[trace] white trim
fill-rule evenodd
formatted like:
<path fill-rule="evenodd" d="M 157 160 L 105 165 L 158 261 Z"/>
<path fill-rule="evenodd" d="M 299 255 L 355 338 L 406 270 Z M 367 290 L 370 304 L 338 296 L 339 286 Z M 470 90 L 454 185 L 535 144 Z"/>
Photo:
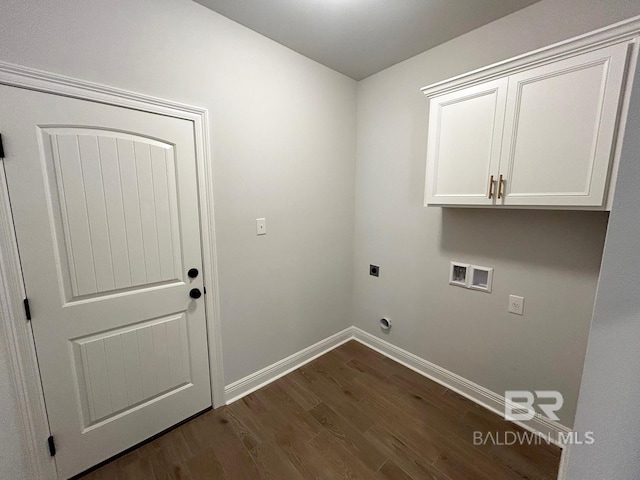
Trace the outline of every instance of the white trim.
<path fill-rule="evenodd" d="M 561 456 L 559 470 L 557 480 L 565 480 L 567 477 L 567 471 L 570 453 L 571 451 L 571 444 L 568 444 L 563 450 Z"/>
<path fill-rule="evenodd" d="M 504 414 L 506 400 L 503 396 L 398 347 L 354 326 L 348 328 L 294 354 L 226 386 L 225 390 L 226 404 L 230 404 L 255 391 L 269 384 L 350 340 L 355 340 L 370 348 L 463 396 L 483 407 L 501 416 Z M 564 445 L 557 442 L 560 433 L 566 436 L 571 430 L 557 422 L 552 421 L 538 414 L 529 422 L 514 422 L 531 432 L 543 434 L 563 449 Z"/>
<path fill-rule="evenodd" d="M 631 42 L 640 31 L 640 15 L 612 25 L 548 46 L 463 74 L 425 86 L 420 90 L 429 97 L 442 95 L 454 90 L 471 86 L 478 83 L 513 74 L 525 69 L 576 55 L 622 42 Z"/>
<path fill-rule="evenodd" d="M 399 363 L 463 396 L 485 408 L 499 415 L 503 415 L 505 410 L 505 400 L 503 396 L 415 355 L 356 327 L 353 327 L 353 339 Z M 523 422 L 514 422 L 532 432 L 541 433 L 553 440 L 560 448 L 565 446 L 557 442 L 560 433 L 567 435 L 571 430 L 557 422 L 552 421 L 536 413 L 536 415 L 531 421 Z"/>
<path fill-rule="evenodd" d="M 205 303 L 207 315 L 207 326 L 212 396 L 212 404 L 214 408 L 223 406 L 225 401 L 221 317 L 220 308 L 217 252 L 215 230 L 214 204 L 213 197 L 213 166 L 209 153 L 210 149 L 208 115 L 205 109 L 200 119 L 195 120 L 196 155 L 203 160 L 197 163 L 198 173 L 200 204 L 200 214 L 203 270 L 204 284 L 207 291 L 205 298 Z"/>
<path fill-rule="evenodd" d="M 208 112 L 204 109 L 52 73 L 0 61 L 0 84 L 60 95 L 189 120 L 194 123 L 196 154 L 198 173 L 203 256 L 203 276 L 207 294 L 205 298 L 207 316 L 213 407 L 224 405 L 224 378 L 222 361 L 221 332 L 213 198 L 213 169 L 210 154 Z M 17 394 L 29 457 L 31 461 L 29 478 L 44 479 L 56 478 L 54 463 L 48 455 L 45 441 L 49 431 L 30 325 L 25 322 L 22 307 L 24 292 L 5 176 L 3 167 L 0 174 L 0 334 L 11 340 L 8 345 L 17 388 Z"/>
<path fill-rule="evenodd" d="M 29 461 L 25 478 L 48 479 L 57 477 L 56 466 L 46 447 L 46 439 L 50 435 L 30 323 L 26 319 L 22 302 L 25 296 L 21 268 L 9 199 L 4 166 L 3 162 L 0 167 L 0 337 L 6 339 L 5 345 L 9 355 L 20 417 L 20 423 Z M 16 441 L 17 446 L 23 442 Z"/>
<path fill-rule="evenodd" d="M 232 383 L 225 387 L 225 395 L 227 399 L 227 405 L 232 403 L 306 364 L 320 356 L 352 339 L 353 339 L 353 327 L 349 327 L 344 330 L 339 332 L 296 353 L 243 378 Z"/>
<path fill-rule="evenodd" d="M 97 83 L 74 78 L 25 66 L 0 61 L 0 84 L 19 87 L 49 93 L 55 94 L 112 105 L 119 106 L 181 118 L 192 120 L 207 113 L 206 109 L 192 106 Z"/>

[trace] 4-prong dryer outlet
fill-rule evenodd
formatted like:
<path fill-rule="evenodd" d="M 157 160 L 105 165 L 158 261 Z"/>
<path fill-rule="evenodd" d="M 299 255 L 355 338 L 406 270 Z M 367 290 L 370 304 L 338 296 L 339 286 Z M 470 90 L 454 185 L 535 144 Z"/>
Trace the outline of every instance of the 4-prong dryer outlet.
<path fill-rule="evenodd" d="M 376 265 L 370 264 L 369 273 L 372 276 L 379 277 L 380 267 Z"/>

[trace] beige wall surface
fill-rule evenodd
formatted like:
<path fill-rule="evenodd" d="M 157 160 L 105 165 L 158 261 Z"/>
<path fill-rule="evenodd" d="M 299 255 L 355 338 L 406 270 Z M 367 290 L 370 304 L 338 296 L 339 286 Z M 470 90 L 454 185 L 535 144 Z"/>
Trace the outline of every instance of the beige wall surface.
<path fill-rule="evenodd" d="M 578 212 L 436 208 L 423 206 L 428 102 L 419 89 L 424 86 L 640 14 L 639 1 L 545 0 L 403 62 L 358 83 L 358 123 L 354 292 L 354 318 L 356 326 L 502 395 L 507 390 L 560 390 L 566 401 L 559 415 L 562 423 L 570 427 L 573 422 L 607 223 L 607 212 Z M 448 269 L 451 259 L 495 268 L 491 295 L 448 285 Z M 524 296 L 524 317 L 507 313 L 508 294 Z M 393 326 L 389 334 L 382 334 L 377 321 L 383 316 L 392 317 Z M 380 278 L 367 275 L 370 262 L 381 266 Z"/>
<path fill-rule="evenodd" d="M 0 60 L 6 61 L 207 108 L 210 115 L 210 132 L 214 174 L 214 191 L 219 269 L 225 381 L 226 385 L 313 344 L 351 325 L 351 307 L 355 165 L 356 82 L 300 55 L 189 0 L 152 0 L 66 1 L 5 0 L 0 17 Z M 19 442 L 10 438 L 11 424 L 0 431 L 0 465 L 20 465 Z M 11 416 L 10 380 L 0 366 L 1 415 Z M 256 236 L 255 218 L 267 218 L 267 236 Z"/>
<path fill-rule="evenodd" d="M 637 414 L 637 407 L 640 396 L 640 383 L 638 379 L 638 366 L 640 362 L 640 298 L 638 294 L 640 282 L 640 217 L 637 212 L 640 199 L 640 67 L 637 68 L 621 159 L 620 173 L 607 236 L 584 369 L 574 429 L 583 440 L 587 432 L 592 432 L 593 445 L 577 445 L 569 447 L 566 480 L 599 480 L 603 479 L 634 480 L 640 478 L 640 463 L 638 459 L 638 439 L 640 435 L 640 419 Z"/>
<path fill-rule="evenodd" d="M 0 59 L 71 76 L 208 108 L 210 115 L 225 371 L 227 385 L 353 324 L 501 394 L 507 388 L 559 388 L 568 402 L 560 418 L 567 425 L 572 425 L 608 214 L 583 212 L 503 211 L 426 208 L 422 206 L 428 108 L 421 86 L 639 14 L 638 1 L 545 0 L 357 83 L 187 0 L 111 0 L 107 2 L 6 0 L 0 18 Z M 14 420 L 14 394 L 8 365 L 3 361 L 0 367 L 0 397 L 4 421 L 0 422 L 0 463 L 12 479 L 24 478 L 24 452 L 12 436 L 21 428 Z M 495 267 L 494 290 L 491 295 L 447 286 L 447 267 L 451 259 Z M 526 296 L 524 317 L 506 313 L 508 293 Z M 382 315 L 390 315 L 395 323 L 389 335 L 381 335 L 377 322 Z M 267 236 L 255 237 L 256 217 L 267 217 Z M 368 277 L 368 263 L 381 264 L 381 278 Z M 4 343 L 0 342 L 0 358 L 5 360 Z"/>
<path fill-rule="evenodd" d="M 356 82 L 292 51 L 193 2 L 185 0 L 111 0 L 107 2 L 12 0 L 4 3 L 0 23 L 0 59 L 207 108 L 210 114 L 212 155 L 214 167 L 214 191 L 224 344 L 225 380 L 228 384 L 328 336 L 350 325 L 351 267 L 353 236 L 353 198 L 356 112 L 355 99 Z M 255 218 L 267 217 L 267 236 L 256 237 Z"/>

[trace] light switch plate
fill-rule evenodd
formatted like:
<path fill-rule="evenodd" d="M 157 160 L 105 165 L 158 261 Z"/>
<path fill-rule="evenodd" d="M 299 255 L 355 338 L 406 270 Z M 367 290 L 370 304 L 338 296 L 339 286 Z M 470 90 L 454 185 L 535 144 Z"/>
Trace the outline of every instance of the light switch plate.
<path fill-rule="evenodd" d="M 256 221 L 256 234 L 259 235 L 265 235 L 266 233 L 266 219 L 264 218 L 257 218 Z"/>
<path fill-rule="evenodd" d="M 524 301 L 524 297 L 513 295 L 509 295 L 509 302 L 508 311 L 515 314 L 519 315 L 523 315 Z"/>

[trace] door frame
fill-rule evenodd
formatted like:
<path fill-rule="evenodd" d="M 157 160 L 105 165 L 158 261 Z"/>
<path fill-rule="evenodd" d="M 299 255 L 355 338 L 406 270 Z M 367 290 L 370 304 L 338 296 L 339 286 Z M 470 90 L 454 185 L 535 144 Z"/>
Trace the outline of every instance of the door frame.
<path fill-rule="evenodd" d="M 225 405 L 222 356 L 221 327 L 213 196 L 213 169 L 210 152 L 208 113 L 205 109 L 104 85 L 5 62 L 0 62 L 0 84 L 179 118 L 193 122 L 198 180 L 199 210 L 203 264 L 203 279 L 207 294 L 204 298 L 205 303 L 213 408 Z M 6 347 L 9 354 L 20 413 L 19 423 L 23 431 L 29 460 L 29 478 L 46 479 L 58 478 L 54 458 L 49 456 L 46 440 L 50 433 L 37 361 L 31 323 L 26 320 L 23 304 L 25 292 L 4 167 L 3 163 L 0 172 L 0 336 L 8 339 Z"/>

